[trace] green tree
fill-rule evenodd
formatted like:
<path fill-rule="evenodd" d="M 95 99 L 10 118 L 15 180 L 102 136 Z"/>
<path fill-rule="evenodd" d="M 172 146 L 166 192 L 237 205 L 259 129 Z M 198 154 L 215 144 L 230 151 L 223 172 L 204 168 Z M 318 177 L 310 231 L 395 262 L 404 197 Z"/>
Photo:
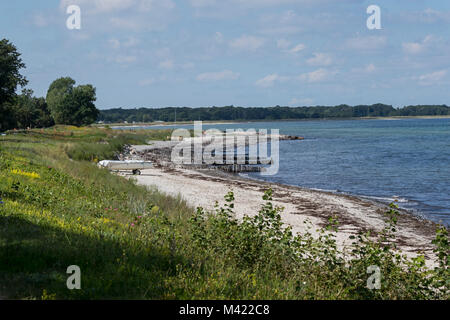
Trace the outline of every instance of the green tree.
<path fill-rule="evenodd" d="M 94 103 L 96 100 L 96 89 L 91 85 L 82 85 L 74 87 L 76 81 L 68 77 L 56 79 L 50 86 L 47 93 L 47 103 L 52 116 L 56 124 L 67 124 L 80 126 L 90 124 L 96 121 L 99 114 L 99 112 Z"/>
<path fill-rule="evenodd" d="M 12 105 L 16 96 L 16 91 L 18 86 L 25 86 L 27 82 L 26 78 L 19 73 L 21 69 L 25 68 L 25 64 L 21 60 L 20 55 L 15 46 L 6 39 L 2 39 L 0 42 L 0 131 L 12 128 L 16 126 L 15 118 L 13 112 L 14 111 Z"/>
<path fill-rule="evenodd" d="M 36 127 L 47 127 L 52 126 L 54 122 L 48 109 L 47 104 L 44 98 L 33 97 L 33 91 L 29 89 L 24 89 L 21 95 L 18 96 L 15 103 L 14 108 L 15 117 L 19 128 Z"/>

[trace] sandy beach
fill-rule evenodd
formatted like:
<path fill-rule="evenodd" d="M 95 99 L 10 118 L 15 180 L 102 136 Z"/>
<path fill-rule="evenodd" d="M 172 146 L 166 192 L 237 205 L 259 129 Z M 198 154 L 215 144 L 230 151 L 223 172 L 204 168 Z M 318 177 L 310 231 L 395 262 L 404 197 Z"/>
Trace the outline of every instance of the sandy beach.
<path fill-rule="evenodd" d="M 330 216 L 337 216 L 340 224 L 337 234 L 337 245 L 342 248 L 350 243 L 349 236 L 354 235 L 361 231 L 381 231 L 384 225 L 386 205 L 351 196 L 337 194 L 241 178 L 236 175 L 216 173 L 211 171 L 197 171 L 181 168 L 172 168 L 156 167 L 148 170 L 143 170 L 141 176 L 134 176 L 138 184 L 156 188 L 169 195 L 181 197 L 194 208 L 201 207 L 212 212 L 217 201 L 220 205 L 224 203 L 223 197 L 230 189 L 235 195 L 235 211 L 238 218 L 248 215 L 256 215 L 263 202 L 262 197 L 265 190 L 272 188 L 274 195 L 274 204 L 285 208 L 282 214 L 283 223 L 291 226 L 294 232 L 304 233 L 307 229 L 306 220 L 312 224 L 311 233 L 317 235 L 316 229 L 325 226 Z M 434 265 L 435 257 L 433 253 L 431 242 L 433 238 L 436 225 L 430 221 L 418 219 L 409 213 L 400 211 L 397 235 L 397 246 L 402 252 L 411 257 L 423 252 L 429 266 Z"/>

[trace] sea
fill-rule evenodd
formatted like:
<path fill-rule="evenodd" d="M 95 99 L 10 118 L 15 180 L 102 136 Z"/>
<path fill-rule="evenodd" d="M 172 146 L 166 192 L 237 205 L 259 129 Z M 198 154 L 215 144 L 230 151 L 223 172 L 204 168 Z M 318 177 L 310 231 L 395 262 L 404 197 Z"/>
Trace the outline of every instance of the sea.
<path fill-rule="evenodd" d="M 241 175 L 250 178 L 342 194 L 348 194 L 386 203 L 396 201 L 399 206 L 413 214 L 449 226 L 450 222 L 450 118 L 420 119 L 409 119 L 319 120 L 258 122 L 217 124 L 203 124 L 203 130 L 214 128 L 221 129 L 266 130 L 279 129 L 281 134 L 303 136 L 305 140 L 280 141 L 279 146 L 280 167 L 278 173 L 272 176 L 263 176 L 258 173 L 245 173 Z M 147 126 L 143 129 L 174 128 L 174 126 Z M 177 127 L 192 129 L 193 125 L 182 125 Z"/>

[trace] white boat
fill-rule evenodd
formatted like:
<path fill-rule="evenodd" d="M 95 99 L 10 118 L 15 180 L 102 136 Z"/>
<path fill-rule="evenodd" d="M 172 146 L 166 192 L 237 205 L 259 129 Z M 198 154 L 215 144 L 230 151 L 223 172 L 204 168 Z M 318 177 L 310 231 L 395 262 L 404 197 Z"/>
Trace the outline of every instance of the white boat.
<path fill-rule="evenodd" d="M 129 160 L 121 161 L 107 160 L 103 160 L 98 163 L 98 166 L 101 167 L 106 168 L 110 170 L 118 170 L 116 171 L 125 170 L 130 170 L 135 174 L 139 175 L 141 173 L 140 170 L 151 168 L 153 167 L 153 166 L 152 162 L 139 160 Z"/>

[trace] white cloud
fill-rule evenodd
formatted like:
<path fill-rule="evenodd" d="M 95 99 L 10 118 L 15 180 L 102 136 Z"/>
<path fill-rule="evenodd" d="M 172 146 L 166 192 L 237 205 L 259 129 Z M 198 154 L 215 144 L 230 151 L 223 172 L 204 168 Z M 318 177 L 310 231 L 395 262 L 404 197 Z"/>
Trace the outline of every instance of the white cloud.
<path fill-rule="evenodd" d="M 414 79 L 418 80 L 420 85 L 422 85 L 426 86 L 440 83 L 443 78 L 447 75 L 447 70 L 439 70 L 441 71 L 431 72 L 433 73 L 424 74 Z"/>
<path fill-rule="evenodd" d="M 254 51 L 263 46 L 265 42 L 265 39 L 263 38 L 252 36 L 244 35 L 240 37 L 231 41 L 230 44 L 231 47 L 238 50 Z"/>
<path fill-rule="evenodd" d="M 314 53 L 314 57 L 311 58 L 307 60 L 307 64 L 313 66 L 327 66 L 331 64 L 332 64 L 332 59 L 330 55 L 323 53 Z"/>
<path fill-rule="evenodd" d="M 372 63 L 371 63 L 367 65 L 368 66 L 353 68 L 352 67 L 351 72 L 356 73 L 360 73 L 358 74 L 364 73 L 369 74 L 377 71 L 377 67 Z"/>
<path fill-rule="evenodd" d="M 127 40 L 121 41 L 115 38 L 108 40 L 109 44 L 115 49 L 118 49 L 122 47 L 127 48 L 133 47 L 136 46 L 140 42 L 137 38 L 133 37 L 129 37 Z"/>
<path fill-rule="evenodd" d="M 235 80 L 239 78 L 240 74 L 238 73 L 233 72 L 229 70 L 223 70 L 225 71 L 217 72 L 213 72 L 203 73 L 198 75 L 197 78 L 198 81 L 210 81 L 229 80 Z"/>
<path fill-rule="evenodd" d="M 280 79 L 280 76 L 277 74 L 270 74 L 272 75 L 268 75 L 265 77 L 256 81 L 255 85 L 261 87 L 272 87 L 276 81 Z"/>
<path fill-rule="evenodd" d="M 256 81 L 255 84 L 256 86 L 265 88 L 270 87 L 271 87 L 277 82 L 284 82 L 290 80 L 291 78 L 287 76 L 281 76 L 277 74 L 270 74 Z"/>
<path fill-rule="evenodd" d="M 325 81 L 331 78 L 336 72 L 331 72 L 325 69 L 321 68 L 320 69 L 307 73 L 301 74 L 298 78 L 299 80 L 311 83 L 313 83 Z"/>
<path fill-rule="evenodd" d="M 412 42 L 410 43 L 403 43 L 402 46 L 404 51 L 409 54 L 417 54 L 424 51 L 424 46 L 422 43 Z"/>
<path fill-rule="evenodd" d="M 436 44 L 441 40 L 432 35 L 427 35 L 422 41 L 418 42 L 411 42 L 403 43 L 402 46 L 405 53 L 412 55 L 422 53 L 428 49 L 434 44 Z"/>
<path fill-rule="evenodd" d="M 288 51 L 290 53 L 297 53 L 304 50 L 306 47 L 305 45 L 300 43 L 300 44 L 297 45 Z"/>
<path fill-rule="evenodd" d="M 293 77 L 289 76 L 282 76 L 276 73 L 268 75 L 256 81 L 254 85 L 265 88 L 274 86 L 276 82 L 295 81 L 301 81 L 311 83 L 322 82 L 328 80 L 338 72 L 333 71 L 329 71 L 323 68 L 310 72 L 301 74 L 298 76 Z"/>
<path fill-rule="evenodd" d="M 347 40 L 347 47 L 354 50 L 373 50 L 380 49 L 384 48 L 387 43 L 387 41 L 386 37 L 382 36 L 368 36 L 364 37 L 360 36 Z"/>
<path fill-rule="evenodd" d="M 446 11 L 439 11 L 434 9 L 428 8 L 423 11 L 418 13 L 407 14 L 407 18 L 408 18 L 416 23 L 418 21 L 428 23 L 434 23 L 442 21 L 443 22 L 449 22 L 450 20 L 450 12 Z"/>

